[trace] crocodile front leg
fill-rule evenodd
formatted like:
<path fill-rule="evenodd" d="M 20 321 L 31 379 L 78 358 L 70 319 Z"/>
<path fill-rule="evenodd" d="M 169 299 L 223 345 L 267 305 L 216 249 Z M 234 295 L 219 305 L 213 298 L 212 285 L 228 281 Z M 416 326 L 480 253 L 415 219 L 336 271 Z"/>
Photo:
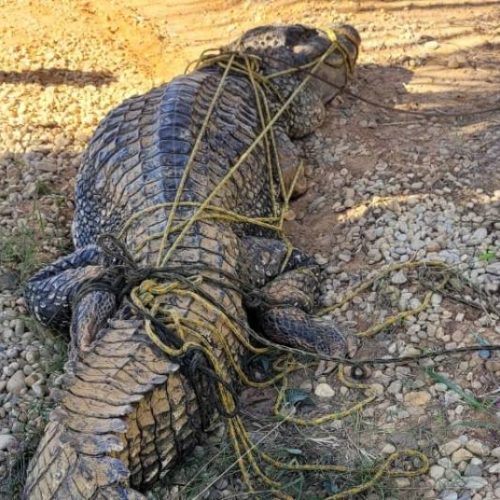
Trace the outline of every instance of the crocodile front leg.
<path fill-rule="evenodd" d="M 103 291 L 92 291 L 85 295 L 75 303 L 74 298 L 80 287 L 91 280 L 96 278 L 104 271 L 109 259 L 97 245 L 89 245 L 57 260 L 34 275 L 27 283 L 24 293 L 28 308 L 38 321 L 53 329 L 60 331 L 65 331 L 70 327 L 73 352 L 88 349 L 100 328 L 104 327 L 116 308 L 115 298 L 113 294 Z"/>

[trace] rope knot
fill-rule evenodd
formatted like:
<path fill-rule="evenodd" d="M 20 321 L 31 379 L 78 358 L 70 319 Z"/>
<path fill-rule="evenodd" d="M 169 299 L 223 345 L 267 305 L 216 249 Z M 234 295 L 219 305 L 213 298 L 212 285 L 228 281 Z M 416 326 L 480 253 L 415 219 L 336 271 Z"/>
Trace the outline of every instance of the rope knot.
<path fill-rule="evenodd" d="M 140 285 L 139 286 L 139 292 L 141 295 L 151 295 L 151 296 L 160 294 L 159 288 L 160 288 L 158 283 L 155 280 L 151 279 L 147 279 L 143 281 L 142 281 Z"/>

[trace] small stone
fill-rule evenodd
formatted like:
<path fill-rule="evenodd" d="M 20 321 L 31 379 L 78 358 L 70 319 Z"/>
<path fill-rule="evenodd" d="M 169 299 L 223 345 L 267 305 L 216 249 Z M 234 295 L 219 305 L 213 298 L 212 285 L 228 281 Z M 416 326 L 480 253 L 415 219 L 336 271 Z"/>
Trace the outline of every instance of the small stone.
<path fill-rule="evenodd" d="M 448 65 L 447 63 L 448 68 L 452 69 L 456 69 L 464 66 L 467 65 L 467 59 L 464 55 L 460 54 L 455 54 L 457 55 L 452 55 L 448 60 Z"/>
<path fill-rule="evenodd" d="M 380 396 L 384 394 L 385 389 L 383 385 L 378 383 L 372 383 L 374 384 L 370 384 L 369 391 L 376 394 L 378 396 Z"/>
<path fill-rule="evenodd" d="M 420 300 L 416 297 L 412 297 L 414 298 L 410 299 L 408 304 L 410 309 L 412 310 L 416 310 L 420 308 L 422 304 Z"/>
<path fill-rule="evenodd" d="M 23 370 L 17 370 L 12 376 L 7 383 L 6 388 L 8 392 L 14 394 L 18 394 L 26 387 L 25 380 L 25 376 Z"/>
<path fill-rule="evenodd" d="M 381 452 L 384 454 L 389 455 L 395 452 L 396 450 L 395 446 L 389 443 L 388 443 L 382 448 Z"/>
<path fill-rule="evenodd" d="M 15 437 L 9 434 L 0 434 L 0 450 L 10 450 L 16 447 L 17 443 L 17 441 Z"/>
<path fill-rule="evenodd" d="M 500 261 L 492 263 L 491 263 L 486 266 L 486 272 L 490 274 L 494 274 L 495 275 L 500 276 Z"/>
<path fill-rule="evenodd" d="M 410 246 L 412 250 L 417 251 L 424 247 L 425 247 L 425 243 L 421 240 L 417 238 L 413 238 L 410 243 Z"/>
<path fill-rule="evenodd" d="M 401 392 L 402 387 L 402 383 L 400 380 L 396 380 L 392 382 L 387 389 L 387 392 L 395 395 Z"/>
<path fill-rule="evenodd" d="M 472 476 L 465 479 L 465 488 L 472 490 L 478 490 L 484 487 L 488 484 L 487 480 L 479 476 Z"/>
<path fill-rule="evenodd" d="M 429 252 L 438 252 L 441 250 L 441 246 L 439 242 L 435 241 L 431 241 L 427 244 L 426 249 Z"/>
<path fill-rule="evenodd" d="M 442 300 L 442 295 L 438 293 L 433 293 L 431 297 L 431 303 L 433 306 L 437 306 L 441 304 Z"/>
<path fill-rule="evenodd" d="M 457 439 L 448 442 L 444 444 L 439 447 L 440 453 L 443 455 L 448 456 L 452 455 L 455 451 L 459 449 L 461 445 L 460 441 Z"/>
<path fill-rule="evenodd" d="M 432 478 L 436 481 L 440 479 L 444 476 L 445 470 L 444 468 L 438 465 L 432 465 L 430 469 L 429 473 Z"/>
<path fill-rule="evenodd" d="M 32 385 L 31 389 L 36 396 L 40 398 L 44 396 L 46 391 L 45 392 L 45 388 L 41 383 L 37 383 L 33 385 Z"/>
<path fill-rule="evenodd" d="M 407 282 L 407 278 L 404 272 L 402 271 L 398 271 L 392 275 L 391 280 L 392 283 L 397 285 L 406 283 Z"/>
<path fill-rule="evenodd" d="M 471 236 L 470 241 L 471 243 L 478 244 L 482 243 L 487 236 L 488 233 L 486 228 L 481 227 L 481 228 L 476 229 Z"/>
<path fill-rule="evenodd" d="M 221 478 L 215 483 L 215 487 L 221 490 L 223 490 L 227 488 L 229 484 L 229 481 L 225 478 Z"/>
<path fill-rule="evenodd" d="M 413 357 L 417 356 L 421 354 L 420 350 L 410 345 L 411 346 L 406 346 L 404 350 L 401 352 L 401 356 L 406 357 Z M 419 386 L 421 387 L 424 385 L 423 382 L 422 385 Z M 413 387 L 416 388 L 415 384 Z"/>
<path fill-rule="evenodd" d="M 445 392 L 448 390 L 448 386 L 445 384 L 441 383 L 437 383 L 432 387 L 438 392 Z"/>
<path fill-rule="evenodd" d="M 441 494 L 439 498 L 441 500 L 458 500 L 458 496 L 457 492 L 452 491 L 448 490 L 444 490 Z"/>
<path fill-rule="evenodd" d="M 482 461 L 476 458 L 472 458 L 470 463 L 467 466 L 464 472 L 464 476 L 481 476 L 482 474 Z"/>
<path fill-rule="evenodd" d="M 456 264 L 460 262 L 460 257 L 458 253 L 458 252 L 450 250 L 441 250 L 439 253 L 440 258 L 442 259 L 449 264 Z"/>
<path fill-rule="evenodd" d="M 327 258 L 322 255 L 318 253 L 314 255 L 314 258 L 317 264 L 320 265 L 324 265 L 328 263 L 329 262 Z"/>
<path fill-rule="evenodd" d="M 491 451 L 491 455 L 496 458 L 500 458 L 500 447 L 497 447 L 492 450 Z"/>
<path fill-rule="evenodd" d="M 424 406 L 428 404 L 431 399 L 431 397 L 429 393 L 425 391 L 411 391 L 405 395 L 404 399 L 407 404 L 411 406 Z"/>
<path fill-rule="evenodd" d="M 472 453 L 479 456 L 487 456 L 490 454 L 490 450 L 488 446 L 476 439 L 472 439 L 465 444 L 465 448 L 471 452 Z"/>
<path fill-rule="evenodd" d="M 39 351 L 31 350 L 26 352 L 26 361 L 31 364 L 35 363 L 39 360 L 40 356 Z"/>
<path fill-rule="evenodd" d="M 351 261 L 352 257 L 350 253 L 344 252 L 345 253 L 340 253 L 338 254 L 338 258 L 344 262 L 346 262 L 346 263 Z"/>
<path fill-rule="evenodd" d="M 23 335 L 25 328 L 25 324 L 23 320 L 24 319 L 19 318 L 15 320 L 15 324 L 14 329 L 16 337 L 20 337 Z"/>
<path fill-rule="evenodd" d="M 404 477 L 400 477 L 402 478 L 397 478 L 395 479 L 395 483 L 398 488 L 405 488 L 409 487 L 411 483 L 409 479 Z"/>
<path fill-rule="evenodd" d="M 8 271 L 0 274 L 0 292 L 10 290 L 12 291 L 15 290 L 19 283 L 19 277 L 18 273 L 12 271 Z"/>
<path fill-rule="evenodd" d="M 454 452 L 451 457 L 452 463 L 457 464 L 463 461 L 470 460 L 473 456 L 469 451 L 464 448 L 460 448 Z"/>
<path fill-rule="evenodd" d="M 424 46 L 425 48 L 431 50 L 436 50 L 440 46 L 438 42 L 435 40 L 430 40 L 426 42 L 425 41 Z"/>
<path fill-rule="evenodd" d="M 319 383 L 316 387 L 314 392 L 316 396 L 323 398 L 330 398 L 334 396 L 335 392 L 329 384 L 325 383 Z"/>
<path fill-rule="evenodd" d="M 438 464 L 445 468 L 446 469 L 451 469 L 453 466 L 450 459 L 446 457 L 445 457 L 438 459 Z"/>
<path fill-rule="evenodd" d="M 491 474 L 500 474 L 500 462 L 497 463 L 492 465 L 488 468 L 488 472 Z"/>
<path fill-rule="evenodd" d="M 382 256 L 381 252 L 377 249 L 376 248 L 371 248 L 367 253 L 368 261 L 371 265 L 372 264 L 376 263 L 382 260 Z"/>

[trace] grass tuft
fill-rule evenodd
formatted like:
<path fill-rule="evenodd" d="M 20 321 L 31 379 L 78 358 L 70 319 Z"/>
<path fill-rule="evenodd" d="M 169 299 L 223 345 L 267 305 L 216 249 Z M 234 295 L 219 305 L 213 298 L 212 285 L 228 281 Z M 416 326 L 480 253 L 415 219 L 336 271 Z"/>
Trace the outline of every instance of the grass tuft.
<path fill-rule="evenodd" d="M 24 281 L 39 265 L 37 244 L 34 231 L 26 226 L 22 226 L 14 230 L 10 235 L 4 234 L 0 234 L 0 265 L 16 268 L 20 275 L 21 281 Z"/>

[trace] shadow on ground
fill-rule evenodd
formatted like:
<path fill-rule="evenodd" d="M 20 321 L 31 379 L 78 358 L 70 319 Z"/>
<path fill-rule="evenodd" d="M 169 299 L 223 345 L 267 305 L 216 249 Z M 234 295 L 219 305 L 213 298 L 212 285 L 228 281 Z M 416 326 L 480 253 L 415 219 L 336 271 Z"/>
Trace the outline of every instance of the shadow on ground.
<path fill-rule="evenodd" d="M 16 71 L 0 71 L 0 84 L 4 83 L 13 84 L 39 84 L 43 86 L 65 85 L 69 85 L 81 87 L 88 85 L 101 86 L 116 81 L 116 77 L 111 73 L 106 71 L 87 71 L 73 70 L 62 68 L 41 68 L 36 70 Z"/>

